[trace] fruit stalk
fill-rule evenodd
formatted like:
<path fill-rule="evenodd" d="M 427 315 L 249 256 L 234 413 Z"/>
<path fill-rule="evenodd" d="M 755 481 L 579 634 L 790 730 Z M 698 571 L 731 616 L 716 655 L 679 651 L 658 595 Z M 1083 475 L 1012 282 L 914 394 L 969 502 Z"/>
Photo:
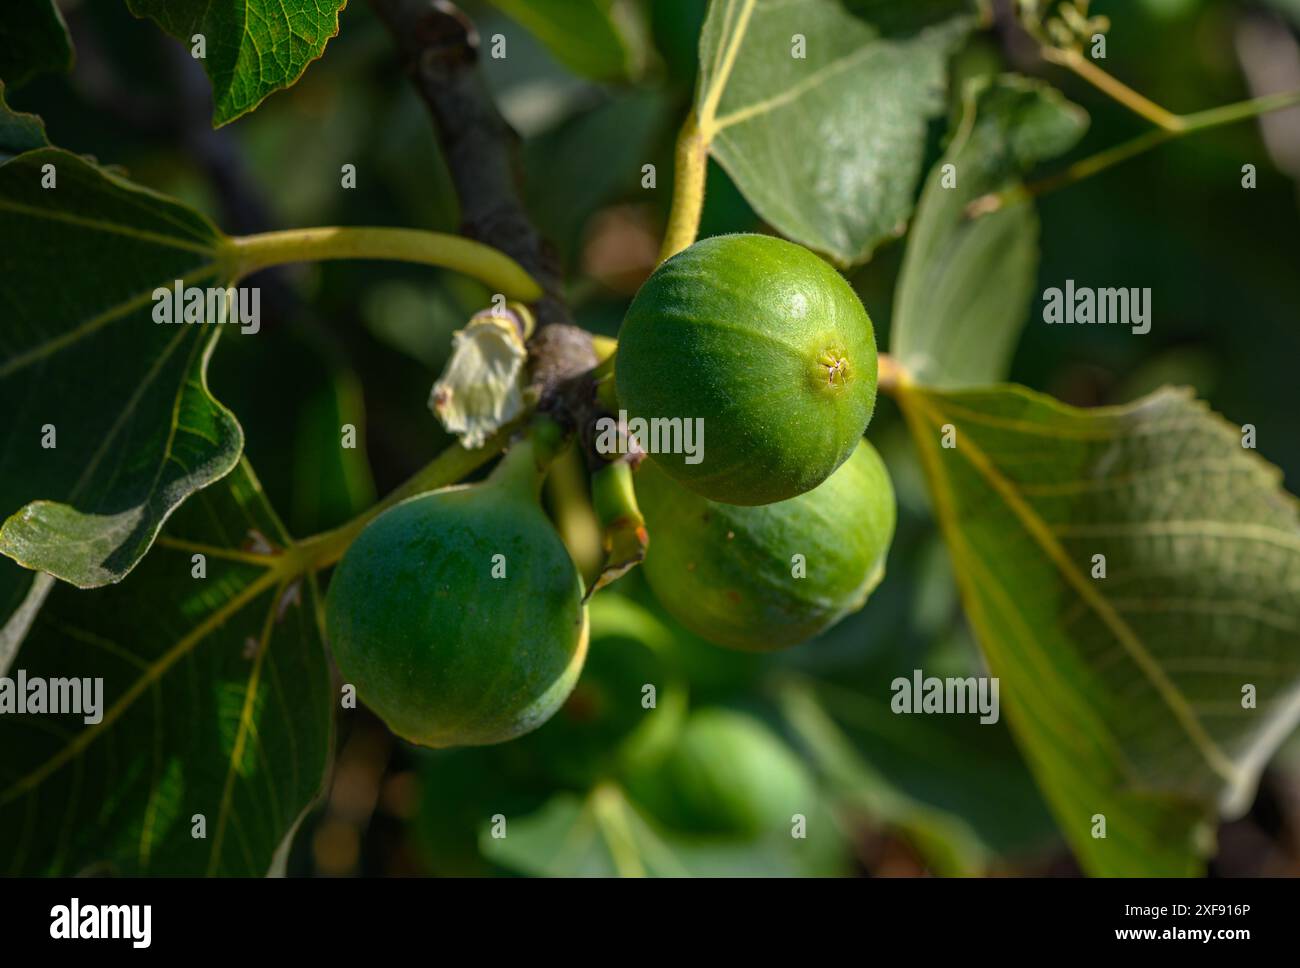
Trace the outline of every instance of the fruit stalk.
<path fill-rule="evenodd" d="M 534 500 L 539 498 L 542 483 L 551 464 L 568 443 L 569 437 L 555 421 L 542 414 L 534 419 L 525 437 L 511 445 L 505 456 L 489 477 L 486 484 L 525 494 Z"/>
<path fill-rule="evenodd" d="M 469 449 L 458 443 L 450 446 L 380 502 L 338 527 L 303 540 L 293 545 L 277 561 L 277 568 L 288 577 L 324 568 L 336 563 L 359 534 L 372 520 L 391 507 L 412 496 L 445 487 L 460 481 L 499 454 L 520 426 L 516 423 L 502 428 L 479 448 Z"/>

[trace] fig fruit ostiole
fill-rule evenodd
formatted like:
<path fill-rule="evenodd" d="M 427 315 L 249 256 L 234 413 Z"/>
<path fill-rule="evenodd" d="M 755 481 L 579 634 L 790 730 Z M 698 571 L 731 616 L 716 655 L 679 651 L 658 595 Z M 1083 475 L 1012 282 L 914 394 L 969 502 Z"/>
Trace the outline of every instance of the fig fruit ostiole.
<path fill-rule="evenodd" d="M 512 447 L 486 482 L 415 496 L 384 512 L 365 528 L 343 557 L 331 581 L 326 599 L 326 623 L 331 649 L 344 678 L 396 734 L 412 742 L 433 747 L 485 745 L 511 740 L 541 725 L 565 702 L 580 673 L 587 650 L 588 628 L 581 577 L 539 502 L 539 488 L 559 430 L 548 423 Z"/>
<path fill-rule="evenodd" d="M 749 651 L 768 651 L 807 641 L 862 605 L 881 579 L 896 520 L 895 494 L 883 461 L 867 440 L 860 440 L 851 458 L 817 488 L 791 499 L 759 507 L 741 507 L 708 500 L 675 483 L 650 462 L 644 462 L 636 474 L 636 492 L 651 536 L 643 567 L 650 586 L 665 609 L 690 630 L 717 644 Z"/>
<path fill-rule="evenodd" d="M 618 399 L 631 418 L 646 421 L 691 421 L 691 428 L 703 428 L 703 447 L 696 453 L 671 452 L 659 432 L 640 442 L 666 474 L 711 500 L 740 505 L 761 505 L 787 499 L 815 488 L 849 457 L 871 419 L 876 396 L 878 360 L 871 320 L 851 287 L 830 265 L 800 245 L 764 235 L 727 235 L 701 240 L 661 265 L 638 292 L 621 326 L 615 368 Z"/>

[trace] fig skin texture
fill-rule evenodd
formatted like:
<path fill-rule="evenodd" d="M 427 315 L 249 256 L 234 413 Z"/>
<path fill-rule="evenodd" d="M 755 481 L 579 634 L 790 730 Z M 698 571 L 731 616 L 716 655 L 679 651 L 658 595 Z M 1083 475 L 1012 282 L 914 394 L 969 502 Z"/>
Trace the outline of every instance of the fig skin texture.
<path fill-rule="evenodd" d="M 587 651 L 588 629 L 582 581 L 559 536 L 537 502 L 535 474 L 526 445 L 518 445 L 486 483 L 415 496 L 387 510 L 367 526 L 344 555 L 330 583 L 326 603 L 326 622 L 331 648 L 345 681 L 355 685 L 359 696 L 398 735 L 416 744 L 433 747 L 485 745 L 509 741 L 542 725 L 564 703 L 579 677 Z M 492 577 L 495 555 L 505 555 L 506 578 Z"/>
<path fill-rule="evenodd" d="M 636 473 L 636 493 L 651 537 L 643 566 L 649 584 L 663 607 L 690 630 L 716 644 L 747 651 L 770 651 L 806 641 L 860 608 L 881 579 L 896 520 L 895 496 L 886 467 L 872 445 L 862 439 L 851 458 L 819 487 L 795 498 L 761 507 L 740 507 L 707 500 L 675 483 L 647 460 Z M 795 554 L 804 555 L 805 577 L 794 578 Z"/>
<path fill-rule="evenodd" d="M 618 399 L 631 418 L 702 418 L 704 434 L 703 460 L 689 465 L 683 453 L 655 453 L 651 441 L 641 441 L 661 468 L 684 485 L 712 500 L 741 505 L 762 505 L 794 497 L 817 486 L 849 457 L 872 417 L 877 389 L 877 353 L 871 321 L 856 294 L 835 269 L 802 246 L 769 236 L 737 234 L 700 240 L 659 267 L 637 294 L 620 328 L 616 365 Z"/>
<path fill-rule="evenodd" d="M 726 835 L 748 838 L 781 833 L 788 837 L 793 814 L 811 814 L 815 805 L 815 785 L 806 768 L 789 747 L 761 721 L 749 715 L 722 708 L 703 708 L 690 716 L 671 751 L 652 767 L 636 771 L 626 779 L 629 791 L 636 800 L 670 828 L 699 834 Z"/>

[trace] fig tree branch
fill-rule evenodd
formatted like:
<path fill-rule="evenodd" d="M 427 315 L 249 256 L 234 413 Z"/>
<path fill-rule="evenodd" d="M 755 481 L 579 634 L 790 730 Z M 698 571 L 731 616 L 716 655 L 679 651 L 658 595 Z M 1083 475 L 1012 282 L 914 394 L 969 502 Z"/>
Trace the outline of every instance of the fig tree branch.
<path fill-rule="evenodd" d="M 539 327 L 531 342 L 532 388 L 539 400 L 538 410 L 552 414 L 562 425 L 576 430 L 590 463 L 598 459 L 591 447 L 595 420 L 602 412 L 596 403 L 590 372 L 598 362 L 589 334 L 572 325 L 570 313 L 562 295 L 562 281 L 557 256 L 533 225 L 522 200 L 516 152 L 518 138 L 496 108 L 478 70 L 479 36 L 471 21 L 449 0 L 370 0 L 371 7 L 389 30 L 407 72 L 428 109 L 461 206 L 461 228 L 467 236 L 512 256 L 540 285 L 543 293 L 533 306 Z"/>
<path fill-rule="evenodd" d="M 1051 46 L 1043 46 L 1042 55 L 1047 61 L 1066 68 L 1136 114 L 1163 130 L 1172 134 L 1180 132 L 1186 120 L 1162 107 L 1122 82 L 1098 66 L 1080 51 L 1075 49 L 1062 49 Z"/>
<path fill-rule="evenodd" d="M 1020 184 L 977 198 L 966 207 L 967 217 L 976 218 L 1074 184 L 1142 154 L 1176 138 L 1300 104 L 1300 90 L 1266 96 L 1184 115 L 1173 113 L 1112 76 L 1084 53 L 1084 44 L 1097 34 L 1105 34 L 1110 26 L 1108 17 L 1089 18 L 1089 0 L 1074 0 L 1060 4 L 1058 17 L 1048 16 L 1045 8 L 1035 0 L 1018 0 L 1016 18 L 1020 26 L 1037 45 L 1040 56 L 1048 62 L 1065 68 L 1153 125 L 1155 129 L 1075 163 L 1060 172 L 1032 183 Z"/>
<path fill-rule="evenodd" d="M 540 284 L 544 295 L 535 301 L 538 326 L 572 321 L 561 294 L 561 278 L 557 257 L 531 222 L 521 198 L 520 173 L 515 157 L 517 136 L 498 111 L 477 69 L 479 38 L 473 23 L 453 4 L 442 0 L 370 0 L 370 5 L 391 34 L 403 66 L 430 113 L 440 147 L 459 201 L 462 233 L 511 256 Z"/>
<path fill-rule="evenodd" d="M 574 325 L 562 294 L 562 279 L 554 249 L 545 242 L 527 215 L 520 191 L 516 137 L 495 106 L 477 69 L 479 35 L 471 22 L 449 0 L 370 0 L 371 6 L 390 31 L 414 85 L 428 107 L 461 207 L 461 225 L 466 235 L 512 256 L 541 286 L 543 293 L 533 306 L 539 327 L 527 346 L 531 371 L 530 393 L 537 401 L 537 411 L 553 418 L 565 430 L 574 432 L 589 471 L 608 469 L 610 458 L 596 450 L 596 422 L 610 414 L 597 396 L 596 368 L 613 348 L 594 345 L 592 335 Z"/>

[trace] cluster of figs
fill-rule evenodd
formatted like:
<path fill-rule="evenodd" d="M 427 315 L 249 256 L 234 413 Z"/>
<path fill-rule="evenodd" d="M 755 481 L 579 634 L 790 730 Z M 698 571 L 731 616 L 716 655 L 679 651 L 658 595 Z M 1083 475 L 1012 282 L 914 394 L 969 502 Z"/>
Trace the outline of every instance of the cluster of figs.
<path fill-rule="evenodd" d="M 805 248 L 773 237 L 743 234 L 705 238 L 663 263 L 639 290 L 621 326 L 615 368 L 618 402 L 632 417 L 701 419 L 705 430 L 703 459 L 689 463 L 684 454 L 652 453 L 636 470 L 635 488 L 650 538 L 643 571 L 664 608 L 694 633 L 726 647 L 763 652 L 804 642 L 860 607 L 881 578 L 895 523 L 895 499 L 885 466 L 864 436 L 876 399 L 877 355 L 871 321 L 853 290 L 833 268 Z M 582 578 L 540 503 L 540 489 L 555 442 L 536 432 L 515 443 L 485 481 L 414 496 L 377 516 L 346 551 L 329 584 L 325 616 L 331 647 L 344 678 L 397 735 L 429 747 L 484 745 L 511 740 L 541 725 L 565 702 L 581 673 L 589 636 Z"/>

